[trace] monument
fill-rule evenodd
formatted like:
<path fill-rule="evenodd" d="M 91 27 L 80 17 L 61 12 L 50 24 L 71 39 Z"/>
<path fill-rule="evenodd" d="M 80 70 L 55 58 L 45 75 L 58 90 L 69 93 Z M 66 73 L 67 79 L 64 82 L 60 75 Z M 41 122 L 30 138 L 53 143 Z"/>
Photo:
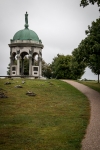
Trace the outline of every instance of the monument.
<path fill-rule="evenodd" d="M 10 76 L 23 76 L 24 74 L 24 60 L 25 56 L 27 56 L 29 61 L 29 76 L 40 78 L 41 78 L 42 74 L 42 50 L 44 46 L 43 45 L 37 34 L 32 30 L 29 29 L 28 20 L 28 14 L 26 11 L 25 18 L 25 29 L 17 31 L 13 37 L 14 38 L 10 40 L 10 44 L 8 44 L 10 48 Z M 39 65 L 35 65 L 35 59 L 36 55 L 38 57 L 37 64 Z"/>

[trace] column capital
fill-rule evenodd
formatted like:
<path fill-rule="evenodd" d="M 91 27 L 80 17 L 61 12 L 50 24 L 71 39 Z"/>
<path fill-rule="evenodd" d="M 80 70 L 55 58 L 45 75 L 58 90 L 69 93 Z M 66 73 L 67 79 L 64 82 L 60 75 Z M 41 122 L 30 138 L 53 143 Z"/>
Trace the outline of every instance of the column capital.
<path fill-rule="evenodd" d="M 8 58 L 12 59 L 14 57 L 11 56 Z"/>
<path fill-rule="evenodd" d="M 20 59 L 20 57 L 21 56 L 17 55 L 17 59 Z"/>
<path fill-rule="evenodd" d="M 30 53 L 29 56 L 28 56 L 30 60 L 32 57 L 32 55 Z"/>
<path fill-rule="evenodd" d="M 40 56 L 38 57 L 39 61 L 42 61 L 42 57 Z"/>

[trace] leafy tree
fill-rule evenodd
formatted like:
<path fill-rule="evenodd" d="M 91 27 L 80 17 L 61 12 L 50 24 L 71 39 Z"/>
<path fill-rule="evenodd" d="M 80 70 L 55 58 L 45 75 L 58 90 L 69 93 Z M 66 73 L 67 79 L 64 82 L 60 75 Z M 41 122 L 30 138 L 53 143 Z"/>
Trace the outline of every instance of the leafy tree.
<path fill-rule="evenodd" d="M 46 77 L 50 79 L 52 76 L 52 71 L 51 64 L 47 64 L 43 59 L 42 61 L 42 74 L 45 78 Z"/>
<path fill-rule="evenodd" d="M 57 55 L 53 60 L 52 65 L 51 63 L 52 67 L 53 77 L 58 79 L 62 78 L 66 78 L 70 79 L 71 77 L 71 69 L 70 68 L 71 56 L 69 55 L 66 56 L 57 54 Z"/>
<path fill-rule="evenodd" d="M 94 5 L 96 2 L 99 8 L 100 6 L 100 0 L 81 0 L 80 6 L 86 7 L 86 6 L 90 4 Z"/>
<path fill-rule="evenodd" d="M 52 67 L 53 77 L 58 78 L 56 79 L 64 78 L 71 79 L 71 62 L 72 56 L 68 55 L 66 56 L 57 54 L 57 57 L 54 58 L 52 64 L 51 63 Z"/>
<path fill-rule="evenodd" d="M 100 56 L 94 54 L 90 56 L 90 63 L 88 65 L 89 67 L 92 71 L 94 73 L 97 75 L 98 75 L 98 84 L 99 82 L 100 69 Z"/>
<path fill-rule="evenodd" d="M 85 68 L 86 66 L 84 62 L 79 60 L 79 62 L 77 61 L 78 59 L 76 58 L 79 58 L 78 51 L 77 53 L 78 49 L 76 49 L 73 51 L 73 55 L 72 56 L 70 55 L 65 55 L 67 56 L 61 55 L 58 54 L 53 60 L 52 65 L 53 78 L 54 77 L 58 79 L 61 78 L 73 79 L 77 79 L 81 78 L 81 77 L 84 73 Z"/>
<path fill-rule="evenodd" d="M 26 56 L 24 59 L 24 75 L 29 75 L 29 60 Z"/>
<path fill-rule="evenodd" d="M 84 73 L 84 71 L 87 65 L 85 61 L 84 60 L 82 52 L 83 53 L 79 48 L 77 48 L 73 50 L 75 51 L 72 52 L 72 57 L 73 55 L 72 60 L 72 67 L 71 65 L 72 72 L 73 76 L 74 74 L 73 79 L 80 79 L 81 77 Z M 81 51 L 81 55 L 80 53 Z"/>
<path fill-rule="evenodd" d="M 88 41 L 88 37 L 85 38 L 85 39 L 81 41 L 81 42 L 78 46 L 78 48 L 74 49 L 74 52 L 73 50 L 72 54 L 76 59 L 76 60 L 78 63 L 83 62 L 85 65 L 86 66 L 89 58 L 90 52 L 91 54 L 89 39 Z"/>
<path fill-rule="evenodd" d="M 91 26 L 88 26 L 88 30 L 85 31 L 87 36 L 84 40 L 82 40 L 80 44 L 79 44 L 77 49 L 72 52 L 72 53 L 75 57 L 78 63 L 80 63 L 80 61 L 83 65 L 83 69 L 85 64 L 87 66 L 93 71 L 91 72 L 95 72 L 93 73 L 98 74 L 98 82 L 99 82 L 100 66 L 100 19 L 97 19 L 96 22 L 93 21 Z"/>
<path fill-rule="evenodd" d="M 91 68 L 94 73 L 97 74 L 98 74 L 98 83 L 99 81 L 100 67 L 100 18 L 96 20 L 96 22 L 93 21 L 91 26 L 88 26 L 88 30 L 86 30 L 86 33 L 88 38 L 89 52 L 88 50 L 89 55 L 89 59 L 88 64 L 89 68 Z"/>

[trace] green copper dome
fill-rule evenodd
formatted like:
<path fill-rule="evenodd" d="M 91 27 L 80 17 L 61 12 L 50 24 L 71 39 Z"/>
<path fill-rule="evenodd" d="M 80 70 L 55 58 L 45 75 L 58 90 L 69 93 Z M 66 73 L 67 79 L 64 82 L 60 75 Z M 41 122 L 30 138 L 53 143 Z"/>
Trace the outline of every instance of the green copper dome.
<path fill-rule="evenodd" d="M 20 30 L 17 32 L 15 34 L 13 38 L 13 40 L 31 40 L 39 42 L 39 38 L 37 34 L 33 31 L 29 29 L 28 28 L 29 24 L 28 26 L 28 14 L 26 11 L 25 18 L 25 29 L 21 30 Z"/>
<path fill-rule="evenodd" d="M 13 38 L 13 40 L 28 40 L 39 41 L 39 37 L 38 36 L 34 31 L 28 29 L 28 28 L 24 28 L 26 29 L 20 30 L 17 32 L 15 34 Z"/>

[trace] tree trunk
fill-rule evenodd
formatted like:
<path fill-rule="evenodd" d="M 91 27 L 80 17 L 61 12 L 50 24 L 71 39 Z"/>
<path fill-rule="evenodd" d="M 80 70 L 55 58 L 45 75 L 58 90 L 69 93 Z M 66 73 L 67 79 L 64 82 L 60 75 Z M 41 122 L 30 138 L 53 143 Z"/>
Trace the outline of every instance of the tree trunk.
<path fill-rule="evenodd" d="M 99 82 L 99 73 L 98 75 L 98 84 Z"/>

